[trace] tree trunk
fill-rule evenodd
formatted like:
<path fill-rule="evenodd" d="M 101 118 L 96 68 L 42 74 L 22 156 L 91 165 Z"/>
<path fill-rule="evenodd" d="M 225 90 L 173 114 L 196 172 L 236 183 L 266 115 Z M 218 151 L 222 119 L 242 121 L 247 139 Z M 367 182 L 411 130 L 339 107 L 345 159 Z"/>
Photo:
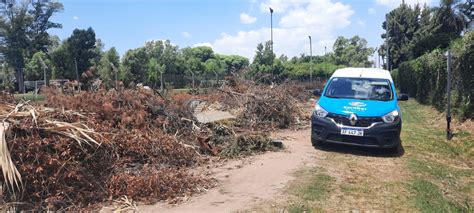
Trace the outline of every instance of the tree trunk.
<path fill-rule="evenodd" d="M 16 73 L 16 78 L 17 82 L 18 90 L 20 93 L 25 93 L 24 77 L 23 74 L 23 68 L 17 68 Z"/>

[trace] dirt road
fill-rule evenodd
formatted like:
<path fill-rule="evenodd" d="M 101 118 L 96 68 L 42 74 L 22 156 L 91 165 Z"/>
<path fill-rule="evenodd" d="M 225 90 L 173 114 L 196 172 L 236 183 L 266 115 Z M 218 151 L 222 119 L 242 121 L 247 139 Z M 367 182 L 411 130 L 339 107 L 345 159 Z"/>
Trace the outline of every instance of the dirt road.
<path fill-rule="evenodd" d="M 211 170 L 212 175 L 219 180 L 218 186 L 212 189 L 203 195 L 199 195 L 182 204 L 177 206 L 173 206 L 166 204 L 160 204 L 149 206 L 143 206 L 139 208 L 140 212 L 214 212 L 231 212 L 246 209 L 262 201 L 268 200 L 281 193 L 288 182 L 293 179 L 292 173 L 306 165 L 313 164 L 312 160 L 315 156 L 317 152 L 313 149 L 309 141 L 309 130 L 302 131 L 287 131 L 275 134 L 282 137 L 286 146 L 286 150 L 281 152 L 272 152 L 240 160 L 232 161 L 220 167 Z"/>
<path fill-rule="evenodd" d="M 286 208 L 287 197 L 286 193 L 297 176 L 296 172 L 313 168 L 317 168 L 335 178 L 335 184 L 346 185 L 350 188 L 352 182 L 355 186 L 370 180 L 381 180 L 383 184 L 375 184 L 369 189 L 378 190 L 384 184 L 398 179 L 403 172 L 397 164 L 398 158 L 385 158 L 384 153 L 373 152 L 362 149 L 333 146 L 327 147 L 329 150 L 319 150 L 312 147 L 310 141 L 310 129 L 297 131 L 285 131 L 274 134 L 283 139 L 286 147 L 286 151 L 269 153 L 228 163 L 223 166 L 211 170 L 212 175 L 219 180 L 218 186 L 204 194 L 193 197 L 184 203 L 176 206 L 165 204 L 159 204 L 147 206 L 142 206 L 138 209 L 142 212 L 229 212 L 251 210 L 282 210 Z M 333 210 L 346 210 L 356 208 L 368 207 L 372 209 L 377 209 L 377 202 L 367 201 L 353 197 L 341 197 L 348 193 L 335 190 L 329 196 L 325 203 L 324 209 Z M 387 199 L 379 202 L 390 202 L 392 199 Z M 370 153 L 377 156 L 364 156 Z M 380 196 L 379 192 L 373 195 Z M 389 193 L 385 196 L 390 198 Z"/>

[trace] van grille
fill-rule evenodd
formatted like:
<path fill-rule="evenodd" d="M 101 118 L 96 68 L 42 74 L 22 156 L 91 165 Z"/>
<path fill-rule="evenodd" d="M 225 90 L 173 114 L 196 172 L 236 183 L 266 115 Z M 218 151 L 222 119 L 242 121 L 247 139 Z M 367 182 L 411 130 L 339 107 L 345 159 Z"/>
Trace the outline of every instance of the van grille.
<path fill-rule="evenodd" d="M 346 126 L 365 127 L 372 125 L 372 123 L 380 122 L 384 121 L 380 118 L 382 117 L 357 117 L 358 119 L 355 125 L 351 125 L 350 123 L 349 116 L 336 114 L 334 113 L 330 113 L 326 116 L 333 119 L 337 124 L 341 124 Z"/>

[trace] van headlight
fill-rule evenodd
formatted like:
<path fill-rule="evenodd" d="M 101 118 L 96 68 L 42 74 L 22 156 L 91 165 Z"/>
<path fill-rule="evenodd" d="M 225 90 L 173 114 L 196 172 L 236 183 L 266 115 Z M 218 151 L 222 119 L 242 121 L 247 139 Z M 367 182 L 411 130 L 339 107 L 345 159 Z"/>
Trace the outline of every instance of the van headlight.
<path fill-rule="evenodd" d="M 382 115 L 382 120 L 386 123 L 392 123 L 398 118 L 399 114 L 398 110 L 395 110 L 391 112 L 383 116 Z"/>
<path fill-rule="evenodd" d="M 328 113 L 327 111 L 322 108 L 319 104 L 316 104 L 316 105 L 313 112 L 316 116 L 321 117 L 326 117 Z"/>

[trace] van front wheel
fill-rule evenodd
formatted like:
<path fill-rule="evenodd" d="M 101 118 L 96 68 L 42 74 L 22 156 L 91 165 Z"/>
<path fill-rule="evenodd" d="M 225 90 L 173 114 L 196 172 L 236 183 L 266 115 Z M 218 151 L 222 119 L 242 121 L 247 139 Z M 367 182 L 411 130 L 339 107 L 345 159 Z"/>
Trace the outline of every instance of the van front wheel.
<path fill-rule="evenodd" d="M 403 155 L 404 149 L 403 151 L 403 147 L 400 141 L 395 147 L 391 148 L 390 148 L 387 150 L 389 154 L 396 156 L 398 156 Z"/>
<path fill-rule="evenodd" d="M 312 146 L 316 148 L 321 146 L 322 145 L 322 141 L 315 139 L 310 140 L 312 141 Z"/>

